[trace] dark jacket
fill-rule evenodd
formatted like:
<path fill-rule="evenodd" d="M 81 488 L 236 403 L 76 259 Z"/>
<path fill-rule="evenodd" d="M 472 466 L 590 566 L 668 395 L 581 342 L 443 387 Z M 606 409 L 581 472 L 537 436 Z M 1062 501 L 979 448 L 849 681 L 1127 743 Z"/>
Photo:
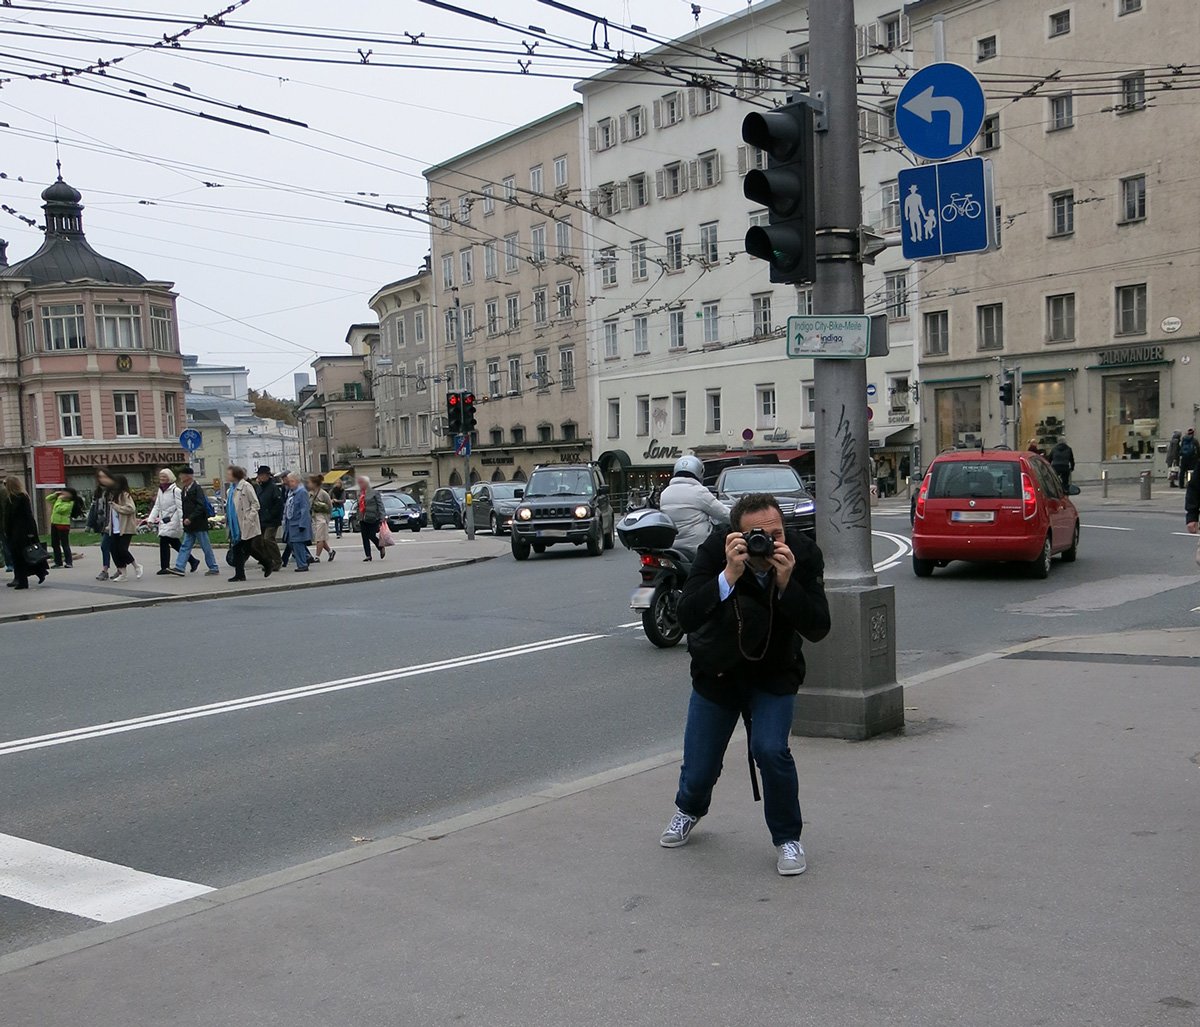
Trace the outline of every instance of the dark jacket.
<path fill-rule="evenodd" d="M 1185 497 L 1185 514 L 1187 523 L 1200 522 L 1200 474 L 1193 474 L 1186 490 Z"/>
<path fill-rule="evenodd" d="M 368 489 L 364 495 L 364 503 L 361 517 L 362 523 L 379 524 L 385 519 L 385 513 L 382 496 L 373 489 Z"/>
<path fill-rule="evenodd" d="M 1053 447 L 1050 453 L 1049 460 L 1053 467 L 1066 467 L 1073 471 L 1075 468 L 1075 460 L 1073 451 L 1069 445 L 1065 442 L 1060 442 Z"/>
<path fill-rule="evenodd" d="M 1182 470 L 1195 469 L 1200 461 L 1200 442 L 1192 435 L 1185 435 L 1181 438 L 1179 462 Z"/>
<path fill-rule="evenodd" d="M 6 537 L 14 558 L 18 558 L 26 544 L 39 538 L 36 521 L 29 496 L 22 492 L 10 493 L 6 530 Z"/>
<path fill-rule="evenodd" d="M 185 532 L 196 533 L 209 531 L 209 524 L 203 489 L 194 479 L 192 484 L 186 488 L 181 485 L 182 516 L 185 522 L 184 527 Z"/>
<path fill-rule="evenodd" d="M 260 523 L 263 528 L 279 527 L 283 522 L 285 495 L 284 490 L 279 484 L 272 480 L 262 484 L 256 479 L 253 484 L 259 503 L 259 517 Z"/>
<path fill-rule="evenodd" d="M 731 596 L 722 603 L 717 579 L 725 566 L 725 542 L 729 531 L 717 529 L 700 547 L 677 610 L 682 628 L 689 634 L 693 685 L 702 696 L 729 708 L 742 708 L 750 688 L 778 695 L 796 694 L 806 675 L 801 637 L 817 642 L 829 633 L 831 621 L 823 584 L 823 557 L 818 547 L 803 534 L 788 532 L 786 540 L 797 561 L 788 586 L 781 595 L 771 579 L 764 590 L 749 567 L 738 581 Z"/>

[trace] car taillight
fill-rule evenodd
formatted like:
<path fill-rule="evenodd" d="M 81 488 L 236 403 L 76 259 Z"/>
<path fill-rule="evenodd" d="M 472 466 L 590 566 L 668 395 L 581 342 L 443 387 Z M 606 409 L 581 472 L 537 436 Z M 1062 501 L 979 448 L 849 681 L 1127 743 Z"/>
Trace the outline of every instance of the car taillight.
<path fill-rule="evenodd" d="M 917 500 L 915 513 L 916 517 L 924 519 L 925 515 L 925 509 L 929 483 L 928 477 L 921 484 Z"/>
<path fill-rule="evenodd" d="M 656 567 L 661 566 L 661 562 L 658 557 L 650 555 L 643 555 L 641 558 L 641 565 L 644 567 Z"/>
<path fill-rule="evenodd" d="M 1029 520 L 1035 517 L 1037 513 L 1037 496 L 1031 478 L 1028 473 L 1022 472 L 1023 518 Z"/>

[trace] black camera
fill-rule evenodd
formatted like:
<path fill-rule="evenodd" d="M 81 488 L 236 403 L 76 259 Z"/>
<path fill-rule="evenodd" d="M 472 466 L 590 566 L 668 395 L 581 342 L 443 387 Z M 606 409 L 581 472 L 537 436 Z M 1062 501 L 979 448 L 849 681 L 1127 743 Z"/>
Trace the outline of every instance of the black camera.
<path fill-rule="evenodd" d="M 774 556 L 775 546 L 773 537 L 760 527 L 747 532 L 744 536 L 749 556 L 762 559 L 769 559 Z"/>

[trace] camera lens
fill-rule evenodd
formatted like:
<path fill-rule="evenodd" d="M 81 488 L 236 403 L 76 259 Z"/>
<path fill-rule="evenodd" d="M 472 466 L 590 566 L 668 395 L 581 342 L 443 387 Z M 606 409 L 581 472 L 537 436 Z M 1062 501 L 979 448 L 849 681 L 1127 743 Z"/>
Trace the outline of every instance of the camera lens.
<path fill-rule="evenodd" d="M 754 529 L 746 535 L 747 552 L 749 556 L 760 558 L 770 557 L 774 552 L 774 541 L 763 529 Z"/>

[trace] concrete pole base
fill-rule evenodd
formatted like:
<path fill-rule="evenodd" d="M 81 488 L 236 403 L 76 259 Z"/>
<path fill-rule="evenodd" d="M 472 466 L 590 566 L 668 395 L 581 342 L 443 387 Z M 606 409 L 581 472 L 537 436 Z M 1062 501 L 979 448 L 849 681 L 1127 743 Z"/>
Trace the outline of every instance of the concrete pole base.
<path fill-rule="evenodd" d="M 833 627 L 828 637 L 820 643 L 805 645 L 807 668 L 806 682 L 797 695 L 792 734 L 860 740 L 904 727 L 903 687 L 895 681 L 895 591 L 889 586 L 828 587 L 827 592 Z"/>

